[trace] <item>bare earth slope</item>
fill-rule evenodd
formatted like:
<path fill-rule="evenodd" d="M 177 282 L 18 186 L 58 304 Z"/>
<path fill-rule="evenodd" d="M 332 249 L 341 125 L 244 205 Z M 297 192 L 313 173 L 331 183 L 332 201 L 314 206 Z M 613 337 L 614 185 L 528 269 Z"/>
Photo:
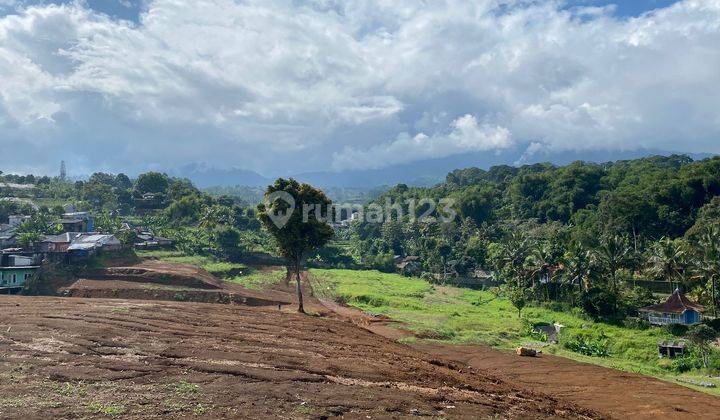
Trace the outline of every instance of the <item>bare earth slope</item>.
<path fill-rule="evenodd" d="M 480 371 L 497 376 L 508 382 L 524 388 L 536 390 L 618 418 L 647 419 L 674 419 L 681 415 L 697 419 L 720 419 L 720 399 L 691 389 L 642 375 L 620 371 L 550 355 L 542 355 L 536 358 L 518 357 L 514 353 L 501 351 L 479 345 L 453 345 L 420 340 L 412 345 L 415 349 L 473 367 Z M 334 312 L 377 334 L 393 339 L 410 336 L 409 332 L 397 328 L 397 324 L 388 325 L 382 320 L 374 319 L 358 310 L 323 301 L 323 305 Z"/>
<path fill-rule="evenodd" d="M 125 300 L 1 296 L 0 309 L 0 416 L 4 418 L 100 416 L 119 413 L 133 418 L 174 417 L 193 414 L 208 417 L 321 417 L 339 415 L 349 418 L 395 418 L 417 416 L 472 418 L 491 416 L 518 418 L 599 416 L 590 412 L 536 393 L 520 390 L 488 374 L 473 371 L 461 364 L 446 362 L 371 333 L 350 323 L 262 308 L 234 305 Z"/>

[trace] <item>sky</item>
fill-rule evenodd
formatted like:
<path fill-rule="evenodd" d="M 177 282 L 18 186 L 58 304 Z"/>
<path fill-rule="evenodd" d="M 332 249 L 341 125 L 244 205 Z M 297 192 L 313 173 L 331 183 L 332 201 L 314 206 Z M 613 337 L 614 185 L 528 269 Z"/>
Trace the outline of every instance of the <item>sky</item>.
<path fill-rule="evenodd" d="M 720 153 L 720 0 L 547 1 L 519 0 L 103 0 L 71 1 L 0 0 L 0 171 L 55 174 L 62 159 L 74 173 L 167 170 L 192 163 L 254 170 L 266 175 L 307 171 L 373 169 L 468 153 L 499 153 L 514 148 L 524 153 L 653 149 L 692 153 Z"/>

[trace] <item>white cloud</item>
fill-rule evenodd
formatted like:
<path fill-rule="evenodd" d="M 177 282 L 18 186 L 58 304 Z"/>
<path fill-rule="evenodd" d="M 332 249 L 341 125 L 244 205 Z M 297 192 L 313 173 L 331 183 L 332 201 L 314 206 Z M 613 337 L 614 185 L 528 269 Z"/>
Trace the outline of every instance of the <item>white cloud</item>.
<path fill-rule="evenodd" d="M 466 115 L 452 121 L 450 133 L 430 136 L 423 133 L 412 136 L 406 133 L 400 134 L 395 140 L 373 146 L 369 149 L 361 150 L 349 147 L 333 156 L 333 170 L 345 170 L 375 168 L 425 159 L 443 157 L 461 153 L 504 149 L 513 146 L 511 134 L 507 128 L 484 124 L 479 126 L 475 117 L 471 115 Z"/>
<path fill-rule="evenodd" d="M 610 8 L 565 10 L 561 1 L 446 0 L 442 2 L 371 0 L 245 0 L 150 0 L 138 23 L 115 20 L 87 9 L 81 1 L 63 6 L 31 6 L 0 20 L 0 148 L 19 150 L 11 160 L 0 154 L 2 170 L 52 169 L 61 158 L 88 169 L 131 170 L 166 168 L 197 161 L 271 172 L 350 167 L 373 167 L 476 150 L 492 150 L 535 142 L 550 150 L 629 149 L 643 147 L 692 152 L 720 152 L 720 0 L 687 0 L 636 18 L 614 18 Z"/>

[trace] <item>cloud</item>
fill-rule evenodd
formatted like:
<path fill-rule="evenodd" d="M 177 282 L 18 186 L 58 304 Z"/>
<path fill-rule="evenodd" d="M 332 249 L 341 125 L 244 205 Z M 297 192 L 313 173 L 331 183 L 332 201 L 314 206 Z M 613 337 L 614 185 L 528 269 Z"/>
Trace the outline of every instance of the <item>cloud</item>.
<path fill-rule="evenodd" d="M 333 170 L 344 170 L 378 168 L 395 164 L 406 163 L 424 159 L 444 157 L 467 152 L 474 152 L 505 149 L 514 145 L 509 130 L 503 127 L 491 126 L 487 124 L 478 125 L 476 118 L 471 115 L 465 115 L 451 122 L 451 131 L 447 134 L 429 136 L 423 133 L 412 136 L 406 133 L 402 133 L 394 140 L 386 143 L 382 143 L 365 150 L 360 150 L 349 147 L 333 155 Z"/>
<path fill-rule="evenodd" d="M 89 8 L 83 3 L 25 6 L 0 19 L 0 148 L 17 150 L 14 155 L 0 154 L 1 170 L 53 171 L 62 158 L 78 170 L 138 170 L 171 168 L 195 161 L 221 166 L 239 166 L 268 173 L 351 167 L 375 167 L 471 151 L 488 151 L 534 143 L 546 150 L 608 150 L 650 148 L 690 152 L 720 152 L 720 71 L 720 0 L 688 0 L 632 18 L 615 17 L 611 8 L 573 8 L 561 1 L 490 0 L 427 2 L 372 0 L 245 0 L 156 0 L 145 3 L 137 22 L 114 19 Z"/>

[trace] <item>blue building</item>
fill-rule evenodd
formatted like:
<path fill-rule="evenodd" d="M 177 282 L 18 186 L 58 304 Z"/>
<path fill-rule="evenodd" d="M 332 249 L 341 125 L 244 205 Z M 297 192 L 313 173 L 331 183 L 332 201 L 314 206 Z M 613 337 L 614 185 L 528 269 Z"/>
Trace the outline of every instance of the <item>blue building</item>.
<path fill-rule="evenodd" d="M 639 309 L 641 318 L 646 319 L 650 324 L 655 325 L 680 324 L 685 325 L 692 325 L 700 322 L 705 309 L 703 306 L 691 301 L 682 293 L 677 288 L 672 295 L 664 303 L 650 306 Z"/>

